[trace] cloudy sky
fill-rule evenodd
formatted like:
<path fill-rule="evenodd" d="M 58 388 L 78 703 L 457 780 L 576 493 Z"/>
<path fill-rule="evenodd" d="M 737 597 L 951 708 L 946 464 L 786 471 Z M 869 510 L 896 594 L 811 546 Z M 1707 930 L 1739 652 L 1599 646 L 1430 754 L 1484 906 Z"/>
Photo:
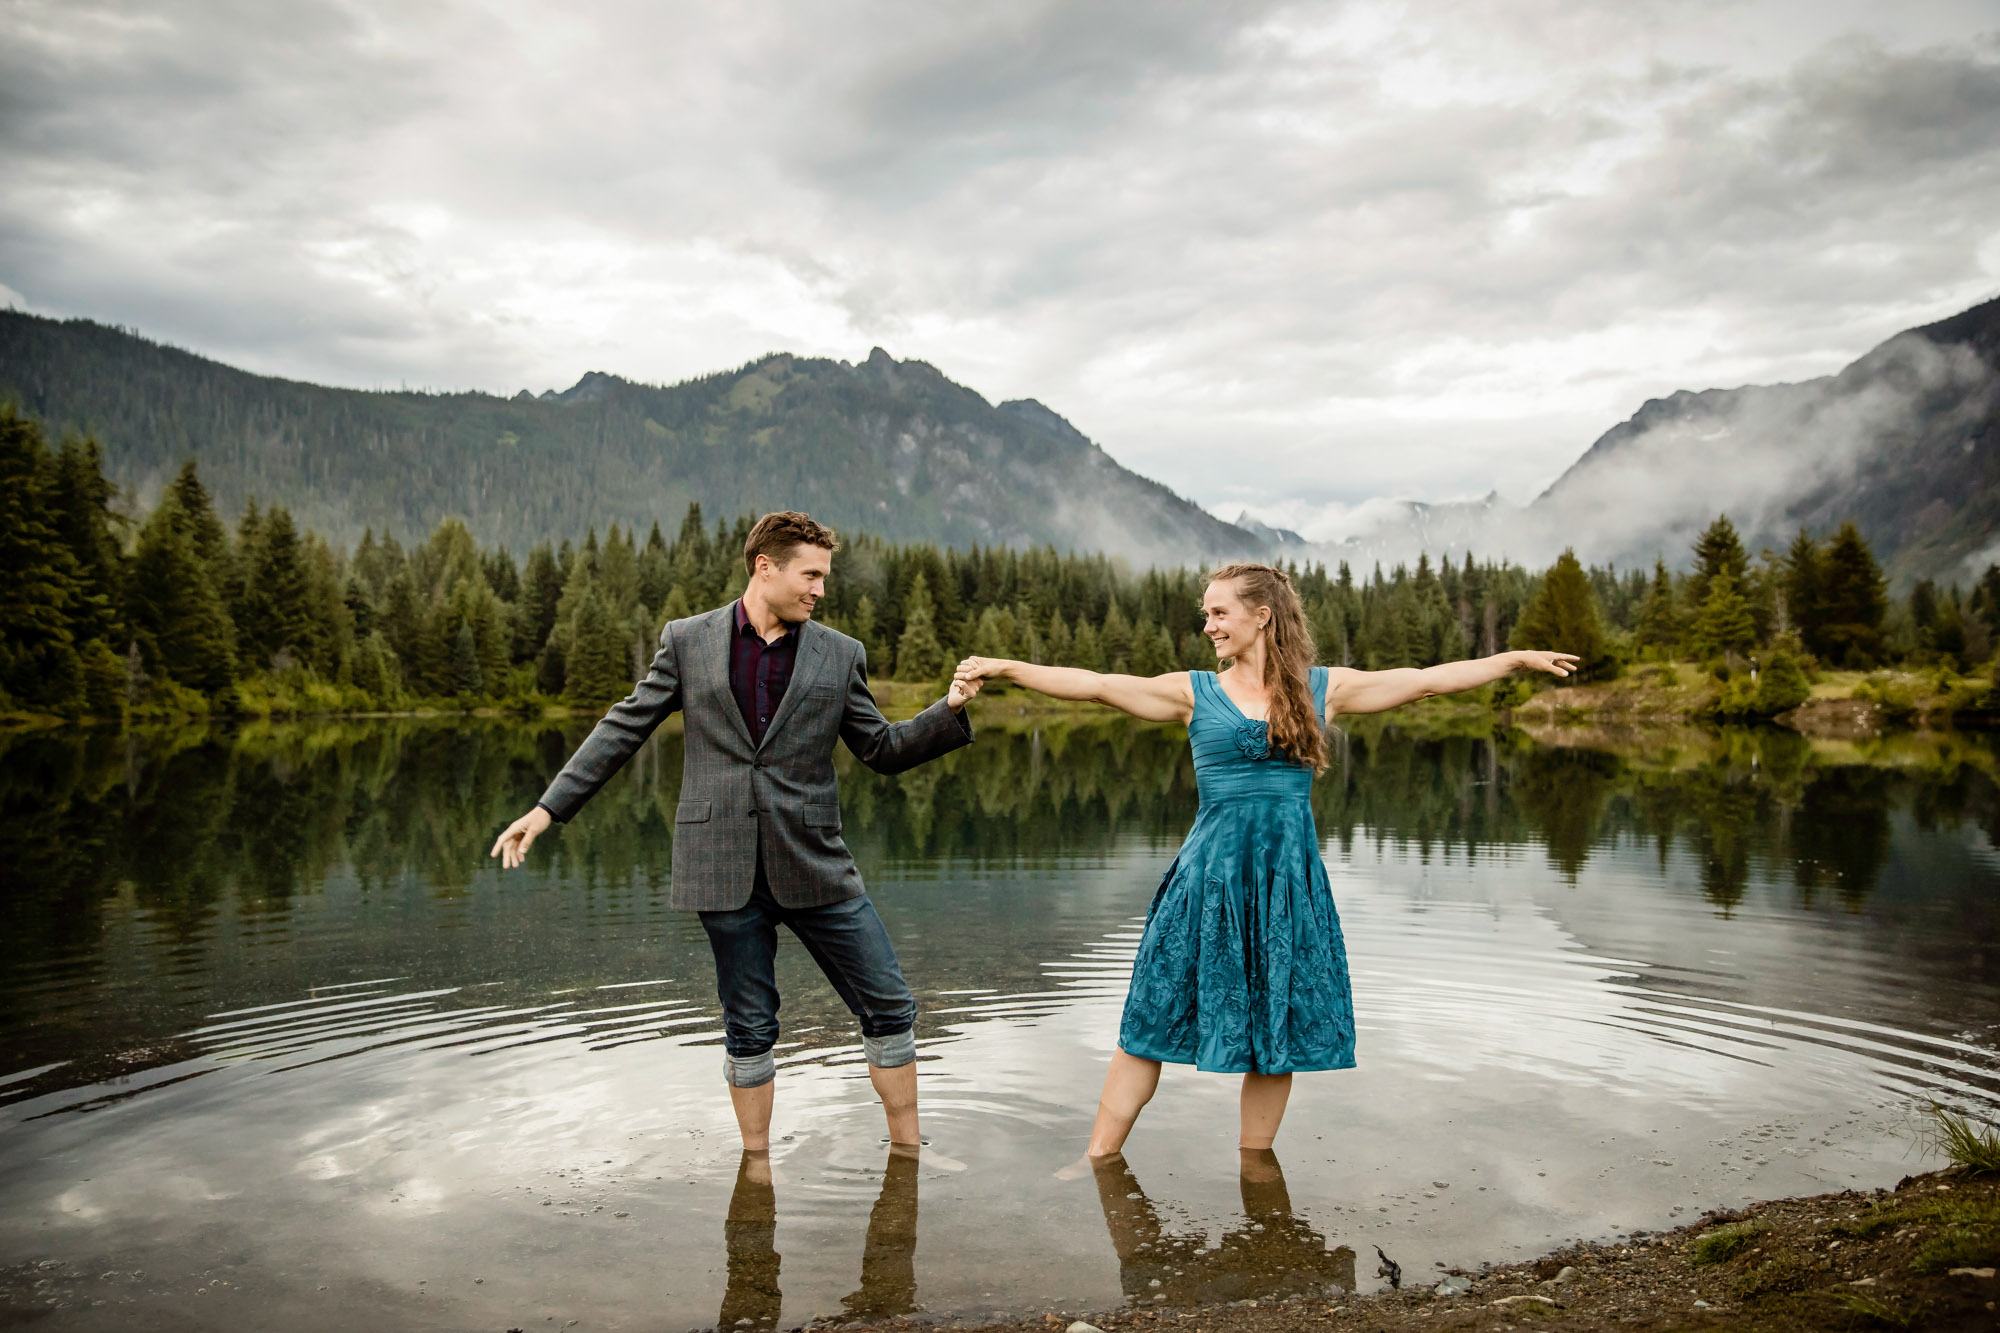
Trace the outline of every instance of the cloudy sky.
<path fill-rule="evenodd" d="M 190 0 L 186 3 L 0 0 L 0 305 L 101 319 L 259 371 L 353 386 L 562 388 L 590 368 L 667 383 L 780 349 L 858 360 L 874 345 L 930 362 L 991 398 L 1039 397 L 1128 463 L 1232 518 L 1239 507 L 1328 536 L 1367 497 L 1528 499 L 1648 395 L 1825 374 L 1898 329 L 2000 294 L 2000 3 L 1696 2 L 1181 4 L 1165 0 L 694 4 L 510 0 Z"/>

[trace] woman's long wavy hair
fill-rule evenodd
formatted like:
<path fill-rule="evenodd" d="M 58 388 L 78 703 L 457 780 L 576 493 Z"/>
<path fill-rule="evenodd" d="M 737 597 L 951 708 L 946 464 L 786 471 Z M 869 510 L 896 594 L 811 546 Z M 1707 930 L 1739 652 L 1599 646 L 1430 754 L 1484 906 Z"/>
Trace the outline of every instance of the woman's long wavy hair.
<path fill-rule="evenodd" d="M 1241 563 L 1220 567 L 1209 574 L 1209 583 L 1231 583 L 1246 608 L 1268 607 L 1272 617 L 1265 629 L 1265 685 L 1269 701 L 1267 726 L 1270 742 L 1290 758 L 1320 774 L 1329 764 L 1323 717 L 1314 710 L 1309 673 L 1316 660 L 1316 646 L 1301 601 L 1285 571 L 1263 564 Z"/>

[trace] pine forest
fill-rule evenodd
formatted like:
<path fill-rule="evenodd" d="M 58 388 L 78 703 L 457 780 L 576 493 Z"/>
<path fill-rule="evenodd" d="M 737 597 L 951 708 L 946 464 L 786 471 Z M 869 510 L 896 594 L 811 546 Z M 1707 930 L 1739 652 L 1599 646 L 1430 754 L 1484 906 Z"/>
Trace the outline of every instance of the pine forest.
<path fill-rule="evenodd" d="M 623 696 L 651 658 L 663 623 L 726 603 L 745 586 L 742 549 L 753 515 L 708 519 L 697 505 L 644 533 L 614 525 L 537 544 L 523 555 L 481 544 L 463 522 L 449 518 L 411 544 L 371 530 L 349 551 L 300 528 L 286 508 L 251 504 L 227 524 L 190 461 L 148 514 L 131 516 L 105 474 L 98 445 L 82 436 L 51 443 L 34 419 L 0 407 L 0 712 L 104 719 L 492 708 L 534 714 L 556 707 L 596 710 Z M 1689 570 L 1587 568 L 1567 552 L 1544 572 L 1472 558 L 1365 572 L 1311 565 L 1290 570 L 1307 608 L 1321 662 L 1372 669 L 1419 666 L 1530 645 L 1578 653 L 1584 680 L 1613 678 L 1636 662 L 1694 661 L 1710 674 L 1721 713 L 1768 716 L 1804 701 L 1814 672 L 1902 663 L 1965 671 L 1990 660 L 2000 626 L 2000 568 L 1967 589 L 1918 583 L 1907 598 L 1891 599 L 1873 555 L 1852 524 L 1751 556 L 1726 517 L 1718 517 L 1695 544 Z M 1201 628 L 1201 570 L 1132 568 L 1105 557 L 999 547 L 955 549 L 844 532 L 818 618 L 865 643 L 874 677 L 939 684 L 965 652 L 1142 675 L 1215 665 Z M 1535 686 L 1519 678 L 1496 689 L 1521 694 Z"/>

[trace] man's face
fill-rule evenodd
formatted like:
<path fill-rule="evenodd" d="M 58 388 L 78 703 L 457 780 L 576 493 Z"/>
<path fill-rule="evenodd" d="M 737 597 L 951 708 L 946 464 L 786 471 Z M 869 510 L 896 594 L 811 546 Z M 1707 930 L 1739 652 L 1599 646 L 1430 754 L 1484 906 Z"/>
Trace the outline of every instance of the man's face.
<path fill-rule="evenodd" d="M 756 580 L 761 598 L 774 614 L 788 623 L 800 623 L 811 617 L 819 600 L 824 596 L 824 585 L 830 569 L 832 551 L 806 544 L 794 546 L 790 559 L 782 568 L 768 556 L 758 556 Z"/>

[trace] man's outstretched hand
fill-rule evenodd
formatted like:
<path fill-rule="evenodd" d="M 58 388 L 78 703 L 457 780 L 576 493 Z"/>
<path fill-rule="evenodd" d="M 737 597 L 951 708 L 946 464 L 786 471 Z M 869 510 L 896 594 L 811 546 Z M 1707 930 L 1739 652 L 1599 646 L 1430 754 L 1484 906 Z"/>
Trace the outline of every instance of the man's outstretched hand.
<path fill-rule="evenodd" d="M 523 864 L 527 851 L 537 837 L 552 825 L 552 817 L 546 809 L 538 804 L 526 814 L 512 823 L 497 839 L 488 857 L 501 856 L 503 869 L 512 869 Z"/>

